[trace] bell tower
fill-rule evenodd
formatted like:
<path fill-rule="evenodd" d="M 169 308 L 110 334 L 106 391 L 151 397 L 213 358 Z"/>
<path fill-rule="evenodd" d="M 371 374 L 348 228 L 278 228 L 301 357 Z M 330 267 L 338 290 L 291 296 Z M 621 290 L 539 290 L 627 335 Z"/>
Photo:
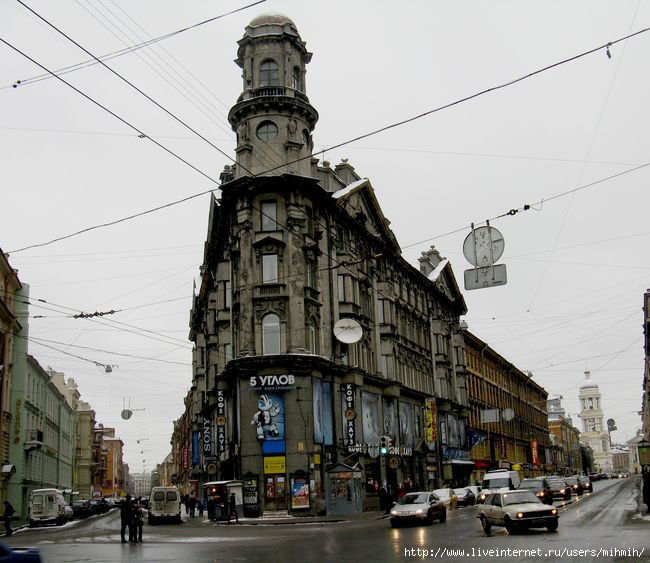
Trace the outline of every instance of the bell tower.
<path fill-rule="evenodd" d="M 258 175 L 277 175 L 288 173 L 306 176 L 311 176 L 312 133 L 319 116 L 306 95 L 305 68 L 313 56 L 306 48 L 293 21 L 286 16 L 274 14 L 258 16 L 246 27 L 243 38 L 238 41 L 238 56 L 235 62 L 242 68 L 243 90 L 236 103 L 230 111 L 228 119 L 237 136 L 235 177 Z"/>

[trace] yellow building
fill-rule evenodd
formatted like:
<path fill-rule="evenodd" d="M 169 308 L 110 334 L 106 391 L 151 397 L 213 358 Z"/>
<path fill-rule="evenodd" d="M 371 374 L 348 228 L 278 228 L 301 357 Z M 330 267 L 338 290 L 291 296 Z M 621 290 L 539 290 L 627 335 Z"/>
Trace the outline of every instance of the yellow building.
<path fill-rule="evenodd" d="M 532 476 L 546 473 L 546 457 L 550 447 L 546 404 L 548 392 L 532 379 L 532 374 L 521 371 L 472 333 L 464 330 L 470 411 L 469 426 L 470 456 L 475 465 L 471 481 L 480 481 L 488 469 L 506 468 L 518 470 L 524 476 Z"/>

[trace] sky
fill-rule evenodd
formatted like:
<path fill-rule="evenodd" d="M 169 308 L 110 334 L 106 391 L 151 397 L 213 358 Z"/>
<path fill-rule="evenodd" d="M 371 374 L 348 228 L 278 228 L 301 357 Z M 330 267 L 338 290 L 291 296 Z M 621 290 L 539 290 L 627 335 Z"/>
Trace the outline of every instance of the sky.
<path fill-rule="evenodd" d="M 315 152 L 333 166 L 346 158 L 360 176 L 369 178 L 407 260 L 416 267 L 419 255 L 433 245 L 450 260 L 460 288 L 469 265 L 462 253 L 463 241 L 472 228 L 490 222 L 505 238 L 506 286 L 464 291 L 468 329 L 557 397 L 578 426 L 578 388 L 588 368 L 602 391 L 605 417 L 616 419 L 615 443 L 632 438 L 639 427 L 644 363 L 642 295 L 650 286 L 648 211 L 650 207 L 648 137 L 650 131 L 649 0 L 444 1 L 320 0 L 213 1 L 107 0 L 88 1 L 2 0 L 0 7 L 0 148 L 1 159 L 0 246 L 30 289 L 29 351 L 41 364 L 71 376 L 103 425 L 113 427 L 125 443 L 124 457 L 132 472 L 152 470 L 169 452 L 173 421 L 180 416 L 191 379 L 190 307 L 206 237 L 210 192 L 219 195 L 219 174 L 234 156 L 234 135 L 225 117 L 242 90 L 241 71 L 234 62 L 238 42 L 250 20 L 264 13 L 283 13 L 293 20 L 313 57 L 307 68 L 306 92 L 320 116 L 314 132 Z M 105 61 L 115 74 L 98 63 L 59 75 L 67 84 L 49 74 L 93 58 L 115 52 L 164 36 L 161 40 Z M 126 407 L 134 413 L 128 421 L 119 415 Z M 112 310 L 114 314 L 74 318 Z"/>

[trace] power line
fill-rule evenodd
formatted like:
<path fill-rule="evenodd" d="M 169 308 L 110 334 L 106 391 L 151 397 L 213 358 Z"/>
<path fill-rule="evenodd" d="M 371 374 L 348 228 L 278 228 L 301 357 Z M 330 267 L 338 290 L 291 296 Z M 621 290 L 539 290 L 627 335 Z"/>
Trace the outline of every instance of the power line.
<path fill-rule="evenodd" d="M 181 29 L 117 51 L 101 56 L 101 60 L 109 60 L 162 41 L 169 38 L 206 24 L 236 13 L 265 2 L 267 0 L 257 0 L 259 1 L 197 23 Z M 23 86 L 46 80 L 57 75 L 63 75 L 99 63 L 94 58 L 56 70 L 54 73 L 50 72 L 23 80 L 18 80 L 9 86 L 0 87 L 0 89 L 10 88 L 15 88 L 19 86 Z"/>

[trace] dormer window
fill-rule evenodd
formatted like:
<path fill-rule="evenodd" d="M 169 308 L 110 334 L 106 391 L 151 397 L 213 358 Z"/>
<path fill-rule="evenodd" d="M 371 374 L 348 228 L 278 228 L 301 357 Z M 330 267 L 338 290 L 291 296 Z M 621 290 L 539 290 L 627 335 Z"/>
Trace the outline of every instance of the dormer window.
<path fill-rule="evenodd" d="M 279 75 L 279 66 L 275 61 L 268 59 L 263 62 L 260 67 L 260 72 L 259 76 L 260 82 L 260 87 L 271 86 L 280 86 Z"/>

